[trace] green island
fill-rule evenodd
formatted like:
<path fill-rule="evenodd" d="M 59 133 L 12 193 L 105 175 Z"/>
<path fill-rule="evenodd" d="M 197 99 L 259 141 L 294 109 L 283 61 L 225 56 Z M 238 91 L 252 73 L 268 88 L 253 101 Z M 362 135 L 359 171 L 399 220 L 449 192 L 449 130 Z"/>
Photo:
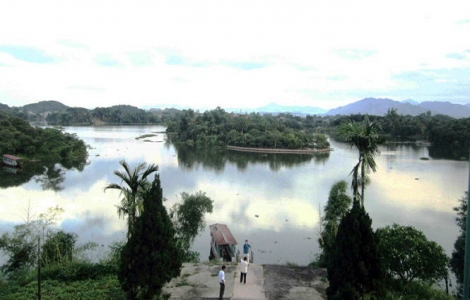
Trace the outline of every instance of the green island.
<path fill-rule="evenodd" d="M 26 121 L 18 117 L 13 116 L 0 110 L 0 151 L 4 154 L 13 154 L 29 160 L 37 160 L 41 159 L 54 160 L 80 160 L 87 156 L 86 144 L 75 135 L 63 131 L 59 128 L 47 128 L 33 127 Z"/>

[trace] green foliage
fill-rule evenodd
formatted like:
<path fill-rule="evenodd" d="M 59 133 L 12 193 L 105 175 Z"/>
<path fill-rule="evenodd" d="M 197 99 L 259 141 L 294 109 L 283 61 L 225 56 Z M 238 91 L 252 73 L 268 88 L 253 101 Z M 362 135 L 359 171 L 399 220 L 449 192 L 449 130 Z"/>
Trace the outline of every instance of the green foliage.
<path fill-rule="evenodd" d="M 379 256 L 377 249 L 377 239 L 371 227 L 372 221 L 358 201 L 354 201 L 352 209 L 342 219 L 338 231 L 334 245 L 334 254 L 328 266 L 328 274 L 329 286 L 327 290 L 328 299 L 359 299 L 367 294 L 371 296 L 380 298 L 383 294 L 383 282 L 384 276 L 381 268 Z"/>
<path fill-rule="evenodd" d="M 454 249 L 449 264 L 451 269 L 455 275 L 459 286 L 459 291 L 462 292 L 464 276 L 465 254 L 466 232 L 467 213 L 468 197 L 468 190 L 464 196 L 459 199 L 459 206 L 452 208 L 457 213 L 456 222 L 459 227 L 460 234 L 454 244 Z"/>
<path fill-rule="evenodd" d="M 269 114 L 265 115 L 260 115 L 259 113 L 243 114 L 245 115 L 228 113 L 219 107 L 214 110 L 208 111 L 201 114 L 192 110 L 183 110 L 181 114 L 175 116 L 167 124 L 167 133 L 175 133 L 168 136 L 174 141 L 181 142 L 203 148 L 214 147 L 224 147 L 227 145 L 247 147 L 268 148 L 285 148 L 290 149 L 309 148 L 322 149 L 330 147 L 325 134 L 313 132 L 321 126 L 316 126 L 312 116 L 308 120 L 288 114 L 281 114 L 275 117 Z"/>
<path fill-rule="evenodd" d="M 360 200 L 363 207 L 364 205 L 364 194 L 365 186 L 367 183 L 367 174 L 371 169 L 374 173 L 377 167 L 374 158 L 379 152 L 379 145 L 385 142 L 383 138 L 378 135 L 378 131 L 381 130 L 378 124 L 370 121 L 368 117 L 366 116 L 362 124 L 360 125 L 355 122 L 346 123 L 341 126 L 338 132 L 340 136 L 343 136 L 345 140 L 350 146 L 358 149 L 359 155 L 358 163 L 353 168 L 351 172 L 352 176 L 352 185 L 355 200 Z"/>
<path fill-rule="evenodd" d="M 448 259 L 443 248 L 433 241 L 428 241 L 425 235 L 420 231 L 411 226 L 401 226 L 397 224 L 383 228 L 379 228 L 376 232 L 379 239 L 379 250 L 383 267 L 391 278 L 399 278 L 405 285 L 416 280 L 432 283 L 447 277 L 447 267 Z"/>
<path fill-rule="evenodd" d="M 72 261 L 73 257 L 73 252 L 77 238 L 78 238 L 76 234 L 68 233 L 63 232 L 65 231 L 60 230 L 49 235 L 43 245 L 42 244 L 41 261 L 42 265 L 55 264 L 64 264 Z"/>
<path fill-rule="evenodd" d="M 343 216 L 345 216 L 351 206 L 352 200 L 346 193 L 347 191 L 347 182 L 343 180 L 335 183 L 331 188 L 327 204 L 324 209 L 324 216 L 322 219 L 323 230 L 320 234 L 319 245 L 322 250 L 318 260 L 318 264 L 323 267 L 326 267 L 331 258 L 334 247 L 334 243 L 338 229 L 339 224 Z"/>
<path fill-rule="evenodd" d="M 125 105 L 118 105 L 106 108 L 100 107 L 90 110 L 83 108 L 73 108 L 69 107 L 65 110 L 48 114 L 46 120 L 48 124 L 58 126 L 84 125 L 105 124 L 156 124 L 161 122 L 161 118 L 158 113 L 151 112 L 147 112 L 144 110 L 133 106 Z"/>
<path fill-rule="evenodd" d="M 434 120 L 430 124 L 428 131 L 429 140 L 432 144 L 430 151 L 431 155 L 444 158 L 457 159 L 462 159 L 467 160 L 469 155 L 468 150 L 470 147 L 470 118 L 466 118 L 464 119 L 451 119 L 446 121 L 440 120 Z"/>
<path fill-rule="evenodd" d="M 128 299 L 152 299 L 153 296 L 159 295 L 164 284 L 180 274 L 182 263 L 183 253 L 178 245 L 172 223 L 163 204 L 162 190 L 160 180 L 157 174 L 151 185 L 143 194 L 143 203 L 144 209 L 141 216 L 137 218 L 135 226 L 132 233 L 128 239 L 122 250 L 118 276 L 122 289 L 126 292 Z"/>
<path fill-rule="evenodd" d="M 199 232 L 205 228 L 205 222 L 204 215 L 207 213 L 212 213 L 213 209 L 213 201 L 203 192 L 200 191 L 195 194 L 189 194 L 185 192 L 181 193 L 182 203 L 176 203 L 170 211 L 170 218 L 172 219 L 178 240 L 184 252 L 184 261 L 198 261 L 200 256 L 190 250 L 191 245 Z"/>
<path fill-rule="evenodd" d="M 119 190 L 122 196 L 121 200 L 121 204 L 117 206 L 119 217 L 127 217 L 128 229 L 128 238 L 132 233 L 137 217 L 143 213 L 143 194 L 151 184 L 146 178 L 158 170 L 158 166 L 154 164 L 147 165 L 146 163 L 141 163 L 132 170 L 126 161 L 123 160 L 119 162 L 125 171 L 114 170 L 114 174 L 126 184 L 122 185 L 113 183 L 106 186 L 103 190 L 112 189 Z"/>
<path fill-rule="evenodd" d="M 45 280 L 56 280 L 66 282 L 70 282 L 82 280 L 97 279 L 108 276 L 112 275 L 116 276 L 117 270 L 116 265 L 106 264 L 99 264 L 84 262 L 69 262 L 61 265 L 57 264 L 48 265 L 41 269 L 41 278 Z"/>
<path fill-rule="evenodd" d="M 109 250 L 108 254 L 105 258 L 101 260 L 101 263 L 106 264 L 115 265 L 116 267 L 119 265 L 121 252 L 126 242 L 124 241 L 114 241 L 108 246 Z"/>
<path fill-rule="evenodd" d="M 58 161 L 65 160 L 84 160 L 87 155 L 86 144 L 74 134 L 65 133 L 57 129 L 33 127 L 27 122 L 17 117 L 14 117 L 0 110 L 0 152 L 12 154 L 19 156 L 41 158 Z"/>
<path fill-rule="evenodd" d="M 454 300 L 455 298 L 447 294 L 443 291 L 434 287 L 428 283 L 418 282 L 411 282 L 405 285 L 399 278 L 398 280 L 389 278 L 386 283 L 387 288 L 387 292 L 385 297 L 382 298 L 385 300 L 416 300 L 421 299 L 444 300 Z"/>
<path fill-rule="evenodd" d="M 1 271 L 11 277 L 14 277 L 16 272 L 29 271 L 35 264 L 37 260 L 37 239 L 33 233 L 34 228 L 28 224 L 24 224 L 20 225 L 16 225 L 12 234 L 8 233 L 4 233 L 0 239 L 0 249 L 5 253 L 8 258 L 7 262 L 1 267 Z"/>
<path fill-rule="evenodd" d="M 119 282 L 115 275 L 108 275 L 93 279 L 88 279 L 65 282 L 58 280 L 46 280 L 42 281 L 41 290 L 42 299 L 55 300 L 70 299 L 93 300 L 97 299 L 124 300 L 125 296 L 120 289 Z M 7 300 L 26 300 L 37 299 L 37 281 L 33 280 L 24 285 L 19 285 L 15 282 L 0 283 L 0 299 Z"/>
<path fill-rule="evenodd" d="M 50 245 L 54 244 L 53 242 L 56 232 L 54 226 L 58 216 L 64 211 L 59 206 L 48 208 L 46 213 L 39 214 L 39 219 L 31 220 L 28 209 L 25 223 L 14 226 L 14 229 L 12 233 L 5 232 L 0 239 L 0 248 L 8 258 L 7 262 L 0 268 L 2 272 L 12 279 L 17 279 L 28 273 L 37 264 L 38 244 L 38 237 L 43 241 L 52 237 Z M 57 249 L 55 246 L 50 249 Z M 66 235 L 63 231 L 62 234 Z"/>

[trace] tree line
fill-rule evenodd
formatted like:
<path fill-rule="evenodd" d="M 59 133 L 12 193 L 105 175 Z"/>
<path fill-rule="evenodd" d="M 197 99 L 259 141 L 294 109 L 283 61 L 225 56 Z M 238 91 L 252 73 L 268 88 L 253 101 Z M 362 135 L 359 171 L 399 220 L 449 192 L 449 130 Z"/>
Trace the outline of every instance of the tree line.
<path fill-rule="evenodd" d="M 64 111 L 47 114 L 46 120 L 49 125 L 66 126 L 81 125 L 124 124 L 160 124 L 166 126 L 172 140 L 178 142 L 184 142 L 189 145 L 201 147 L 222 147 L 226 145 L 269 148 L 297 148 L 313 147 L 317 148 L 328 147 L 327 141 L 322 134 L 326 133 L 336 138 L 339 126 L 350 121 L 361 122 L 366 118 L 363 114 L 327 116 L 318 115 L 296 116 L 289 113 L 271 114 L 249 113 L 228 113 L 219 107 L 215 109 L 201 112 L 190 109 L 181 110 L 175 109 L 151 109 L 147 111 L 128 105 L 119 105 L 105 108 L 101 106 L 91 110 L 83 108 L 68 108 Z M 429 112 L 415 116 L 398 114 L 396 109 L 391 109 L 383 116 L 368 116 L 370 120 L 378 124 L 381 129 L 379 134 L 383 136 L 390 142 L 421 141 L 431 143 L 430 153 L 432 157 L 462 160 L 468 158 L 468 149 L 470 145 L 470 118 L 458 119 L 443 115 L 433 115 Z M 41 114 L 35 114 L 20 108 L 12 108 L 8 110 L 14 115 L 30 122 L 38 121 L 43 118 Z"/>
<path fill-rule="evenodd" d="M 149 112 L 129 105 L 117 105 L 119 106 L 107 107 L 98 107 L 92 110 L 84 109 L 86 108 L 68 108 L 63 112 L 56 112 L 49 114 L 46 118 L 47 124 L 52 125 L 70 126 L 73 125 L 90 125 L 113 124 L 161 124 L 163 119 L 164 113 L 158 114 L 153 112 Z"/>
<path fill-rule="evenodd" d="M 458 238 L 451 258 L 447 257 L 443 248 L 435 242 L 428 240 L 424 234 L 411 226 L 395 224 L 372 231 L 372 220 L 365 209 L 364 189 L 370 183 L 369 174 L 376 171 L 375 156 L 379 154 L 378 146 L 385 141 L 378 135 L 379 123 L 371 122 L 367 117 L 360 123 L 352 122 L 342 124 L 338 132 L 348 144 L 358 150 L 358 162 L 351 171 L 352 199 L 347 193 L 348 185 L 346 181 L 339 181 L 332 186 L 327 203 L 324 209 L 324 215 L 321 219 L 322 227 L 318 241 L 321 251 L 315 265 L 327 268 L 329 284 L 327 291 L 328 299 L 401 299 L 405 295 L 411 299 L 452 299 L 449 295 L 434 289 L 433 284 L 444 280 L 448 288 L 450 268 L 458 279 L 458 293 L 462 291 L 463 271 L 463 263 L 466 202 L 466 197 L 458 201 L 462 204 L 454 209 L 458 214 L 456 219 L 462 233 Z"/>
<path fill-rule="evenodd" d="M 13 116 L 3 111 L 0 111 L 0 152 L 3 154 L 11 154 L 28 158 L 45 158 L 58 161 L 63 160 L 83 160 L 87 155 L 87 151 L 85 143 L 74 134 L 67 133 L 55 128 L 47 128 L 33 127 L 26 121 L 18 117 Z"/>
<path fill-rule="evenodd" d="M 54 126 L 87 126 L 109 124 L 164 124 L 170 115 L 175 114 L 177 110 L 173 109 L 151 109 L 147 111 L 130 105 L 119 105 L 108 107 L 97 107 L 93 109 L 89 109 L 78 107 L 67 107 L 62 105 L 60 109 L 55 106 L 48 107 L 48 103 L 40 103 L 42 109 L 41 112 L 31 111 L 26 108 L 16 108 L 0 107 L 0 109 L 20 118 L 32 123 L 45 123 Z M 43 112 L 44 109 L 47 113 Z"/>
<path fill-rule="evenodd" d="M 202 113 L 191 109 L 172 112 L 165 121 L 170 140 L 198 148 L 211 147 L 224 147 L 228 145 L 248 147 L 269 148 L 288 148 L 292 149 L 309 148 L 319 149 L 330 147 L 324 133 L 340 141 L 344 138 L 338 133 L 341 126 L 352 121 L 358 123 L 362 122 L 367 118 L 376 124 L 378 130 L 377 134 L 389 143 L 415 142 L 427 142 L 431 144 L 429 149 L 431 157 L 460 160 L 468 158 L 468 150 L 470 146 L 470 118 L 456 119 L 443 115 L 433 115 L 429 112 L 416 116 L 398 114 L 396 109 L 391 109 L 383 116 L 371 116 L 359 114 L 345 116 L 341 115 L 333 116 L 308 115 L 304 117 L 297 116 L 287 113 L 276 114 L 244 113 L 229 113 L 219 107 L 213 110 L 209 110 Z"/>
<path fill-rule="evenodd" d="M 324 149 L 329 147 L 329 143 L 324 133 L 314 131 L 315 118 L 309 116 L 304 120 L 300 117 L 296 117 L 289 114 L 271 115 L 262 115 L 258 113 L 242 114 L 229 113 L 219 107 L 213 110 L 200 113 L 190 109 L 184 110 L 179 114 L 172 117 L 167 123 L 167 131 L 170 140 L 201 148 L 234 146 L 264 148 L 303 149 L 307 148 L 314 149 Z"/>

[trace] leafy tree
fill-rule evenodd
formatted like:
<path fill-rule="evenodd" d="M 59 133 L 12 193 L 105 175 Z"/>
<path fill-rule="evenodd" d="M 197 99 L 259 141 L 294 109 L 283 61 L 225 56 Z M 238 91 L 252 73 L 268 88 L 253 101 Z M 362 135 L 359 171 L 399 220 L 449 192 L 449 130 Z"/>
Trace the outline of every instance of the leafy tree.
<path fill-rule="evenodd" d="M 62 264 L 71 262 L 73 258 L 73 252 L 78 236 L 72 233 L 67 233 L 61 230 L 50 235 L 46 240 L 42 246 L 41 259 L 42 265 L 55 264 Z"/>
<path fill-rule="evenodd" d="M 165 207 L 163 206 L 162 191 L 159 176 L 156 174 L 154 180 L 149 188 L 143 191 L 143 203 L 144 209 L 141 216 L 137 217 L 135 226 L 132 233 L 122 250 L 118 276 L 122 288 L 127 294 L 128 299 L 153 299 L 154 296 L 160 294 L 163 285 L 174 277 L 179 276 L 181 270 L 183 253 L 178 245 L 173 226 Z"/>
<path fill-rule="evenodd" d="M 371 226 L 372 221 L 361 205 L 358 200 L 355 200 L 352 208 L 342 219 L 338 231 L 334 245 L 334 254 L 328 269 L 328 274 L 329 286 L 327 290 L 328 299 L 363 299 L 365 294 L 379 298 L 383 295 L 383 273 L 381 268 L 379 255 L 377 247 L 377 240 Z"/>
<path fill-rule="evenodd" d="M 12 234 L 8 233 L 3 234 L 0 239 L 0 249 L 8 256 L 8 260 L 0 269 L 6 274 L 13 275 L 16 271 L 23 270 L 28 271 L 36 264 L 37 258 L 37 235 L 33 236 L 32 233 L 33 229 L 27 222 L 26 224 L 16 225 Z"/>
<path fill-rule="evenodd" d="M 32 218 L 29 207 L 26 212 L 26 218 L 25 223 L 14 226 L 14 231 L 11 233 L 4 233 L 0 238 L 0 248 L 8 257 L 8 261 L 0 268 L 4 273 L 13 276 L 15 272 L 23 270 L 24 271 L 28 271 L 37 264 L 37 249 L 38 237 L 43 237 L 40 239 L 44 241 L 46 236 L 54 234 L 54 226 L 58 216 L 64 211 L 59 206 L 48 208 L 47 212 L 40 214 L 38 219 L 34 219 Z"/>
<path fill-rule="evenodd" d="M 425 235 L 420 231 L 411 226 L 401 226 L 396 223 L 391 226 L 387 226 L 376 231 L 379 239 L 379 252 L 381 256 L 382 265 L 392 279 L 398 277 L 405 285 L 415 280 L 420 280 L 431 283 L 444 278 L 447 274 L 447 267 L 448 259 L 443 248 L 433 241 L 428 241 Z"/>
<path fill-rule="evenodd" d="M 370 169 L 375 173 L 377 166 L 374 158 L 379 152 L 379 145 L 385 141 L 377 134 L 380 127 L 376 124 L 378 123 L 370 122 L 368 116 L 366 116 L 361 126 L 355 122 L 344 124 L 339 128 L 339 135 L 344 137 L 346 142 L 352 147 L 356 147 L 359 152 L 359 156 L 358 163 L 353 168 L 351 172 L 352 176 L 352 186 L 354 194 L 354 199 L 361 201 L 361 205 L 364 206 L 364 192 L 367 181 L 367 173 Z"/>
<path fill-rule="evenodd" d="M 142 192 L 146 190 L 149 187 L 150 183 L 147 179 L 147 177 L 158 170 L 158 166 L 154 164 L 147 166 L 146 163 L 141 163 L 131 171 L 129 164 L 124 160 L 119 162 L 124 169 L 124 171 L 115 170 L 114 174 L 124 182 L 124 185 L 113 183 L 107 185 L 104 190 L 111 189 L 119 190 L 122 196 L 120 205 L 117 206 L 119 216 L 123 218 L 127 216 L 128 230 L 128 237 L 132 234 L 137 217 L 142 214 L 143 208 L 143 203 Z"/>
<path fill-rule="evenodd" d="M 320 255 L 319 262 L 321 266 L 327 266 L 329 261 L 330 261 L 339 224 L 342 217 L 346 215 L 352 203 L 352 199 L 346 194 L 347 190 L 347 185 L 346 181 L 342 180 L 335 183 L 331 188 L 327 204 L 324 209 L 324 216 L 322 219 L 322 223 L 324 227 L 323 231 L 320 233 L 319 246 L 323 251 Z"/>
<path fill-rule="evenodd" d="M 468 190 L 463 197 L 459 199 L 459 206 L 452 208 L 457 213 L 456 222 L 459 227 L 460 233 L 456 240 L 454 244 L 454 249 L 451 256 L 449 265 L 452 271 L 455 275 L 459 286 L 459 291 L 462 292 L 464 277 L 465 254 L 466 232 L 466 228 L 468 197 Z"/>
<path fill-rule="evenodd" d="M 213 209 L 213 201 L 203 192 L 200 191 L 195 194 L 181 193 L 182 203 L 176 203 L 170 211 L 170 216 L 173 221 L 173 224 L 180 244 L 184 252 L 184 261 L 198 260 L 197 253 L 190 252 L 190 247 L 198 233 L 205 228 L 205 222 L 204 215 L 207 213 L 212 213 Z"/>

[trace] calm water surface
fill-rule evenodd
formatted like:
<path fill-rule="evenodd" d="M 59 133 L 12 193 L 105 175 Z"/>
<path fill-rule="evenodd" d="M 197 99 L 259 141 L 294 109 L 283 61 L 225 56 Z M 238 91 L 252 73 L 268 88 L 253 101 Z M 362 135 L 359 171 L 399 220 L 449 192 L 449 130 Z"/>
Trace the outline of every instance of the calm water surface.
<path fill-rule="evenodd" d="M 66 210 L 59 222 L 64 230 L 77 233 L 81 242 L 96 241 L 105 250 L 110 242 L 124 238 L 126 225 L 124 220 L 118 218 L 115 207 L 119 200 L 119 192 L 102 190 L 107 183 L 118 182 L 112 171 L 120 168 L 119 161 L 125 159 L 132 167 L 141 162 L 158 164 L 166 206 L 170 207 L 179 200 L 181 192 L 193 193 L 203 190 L 214 202 L 214 212 L 206 216 L 207 225 L 215 223 L 226 223 L 241 246 L 247 238 L 254 249 L 256 263 L 309 263 L 319 251 L 317 243 L 320 213 L 326 204 L 331 186 L 339 180 L 351 181 L 349 174 L 357 159 L 357 151 L 344 144 L 330 141 L 335 151 L 321 156 L 267 155 L 230 152 L 220 153 L 196 152 L 176 148 L 165 141 L 164 128 L 159 126 L 106 126 L 102 127 L 67 127 L 66 131 L 76 134 L 91 146 L 88 163 L 81 172 L 75 169 L 62 171 L 63 177 L 54 190 L 47 187 L 34 178 L 18 186 L 0 189 L 0 229 L 5 232 L 25 219 L 28 203 L 36 216 L 57 204 Z M 442 245 L 450 256 L 458 232 L 452 208 L 458 205 L 458 199 L 462 197 L 468 186 L 468 162 L 441 160 L 420 160 L 428 156 L 428 148 L 406 145 L 383 147 L 377 159 L 378 172 L 371 174 L 371 184 L 366 188 L 365 205 L 375 228 L 393 224 L 411 225 L 424 232 L 428 238 Z M 193 249 L 199 252 L 203 261 L 208 258 L 210 238 L 208 228 L 196 238 Z M 155 137 L 140 141 L 135 138 L 147 133 L 158 133 Z M 16 175 L 1 171 L 0 179 Z"/>

